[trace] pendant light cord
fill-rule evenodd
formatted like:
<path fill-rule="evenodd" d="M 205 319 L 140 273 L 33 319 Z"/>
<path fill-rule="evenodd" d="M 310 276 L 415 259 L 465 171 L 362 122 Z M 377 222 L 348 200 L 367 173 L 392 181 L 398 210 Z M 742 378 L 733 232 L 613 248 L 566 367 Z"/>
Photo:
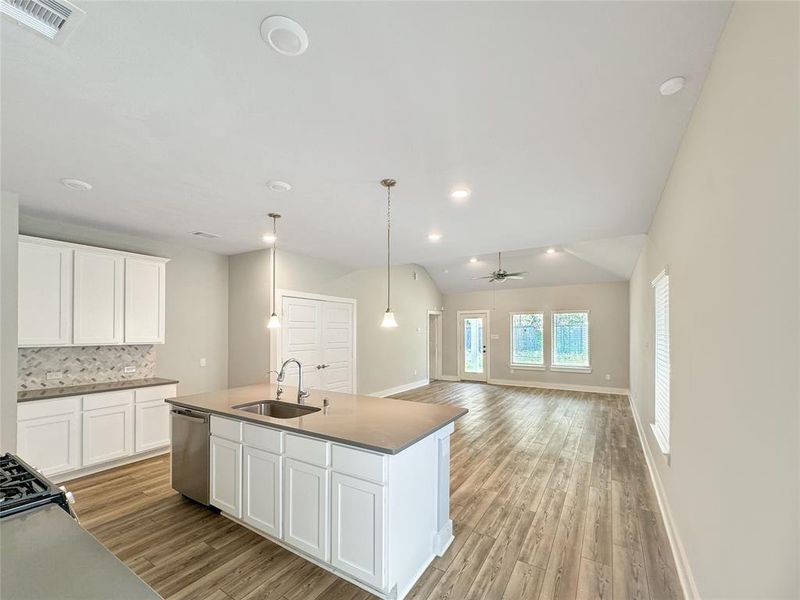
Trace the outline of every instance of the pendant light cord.
<path fill-rule="evenodd" d="M 273 253 L 272 260 L 272 314 L 276 316 L 276 267 L 277 245 L 276 217 L 273 217 L 273 237 L 274 237 L 272 253 Z"/>
<path fill-rule="evenodd" d="M 391 309 L 390 302 L 391 280 L 391 268 L 390 264 L 391 248 L 391 186 L 387 186 L 387 191 L 387 312 Z"/>

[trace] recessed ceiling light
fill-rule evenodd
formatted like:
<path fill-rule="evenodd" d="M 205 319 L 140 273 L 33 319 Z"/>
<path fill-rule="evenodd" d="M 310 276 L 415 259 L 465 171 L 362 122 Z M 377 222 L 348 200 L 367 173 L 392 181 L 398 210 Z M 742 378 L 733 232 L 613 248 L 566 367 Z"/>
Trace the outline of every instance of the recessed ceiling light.
<path fill-rule="evenodd" d="M 271 234 L 267 234 L 263 235 L 262 239 L 265 243 L 272 244 L 277 240 L 277 237 L 273 234 L 269 233 Z"/>
<path fill-rule="evenodd" d="M 451 198 L 455 200 L 466 200 L 470 195 L 472 191 L 467 188 L 456 188 L 450 192 Z"/>
<path fill-rule="evenodd" d="M 291 184 L 283 181 L 277 180 L 269 180 L 266 185 L 270 191 L 279 192 L 283 192 L 290 191 L 292 188 Z"/>
<path fill-rule="evenodd" d="M 435 233 L 431 233 L 428 235 L 428 239 L 433 242 L 435 242 L 441 240 L 442 236 L 442 234 L 433 232 Z"/>
<path fill-rule="evenodd" d="M 63 185 L 69 189 L 77 191 L 86 191 L 91 190 L 93 186 L 87 182 L 77 179 L 65 178 L 60 180 Z"/>
<path fill-rule="evenodd" d="M 556 249 L 554 248 L 548 248 L 546 251 L 547 254 L 552 254 L 556 253 Z"/>
<path fill-rule="evenodd" d="M 263 40 L 278 53 L 287 56 L 297 56 L 302 54 L 307 50 L 309 43 L 308 37 L 306 32 L 300 24 L 287 17 L 274 15 L 264 19 L 261 24 L 260 29 L 260 33 Z"/>
<path fill-rule="evenodd" d="M 661 95 L 665 96 L 669 96 L 677 93 L 682 90 L 684 86 L 686 81 L 684 77 L 678 76 L 679 77 L 674 77 L 667 80 L 662 83 L 659 89 Z"/>
<path fill-rule="evenodd" d="M 475 257 L 473 257 L 469 259 L 470 264 L 471 263 L 477 263 L 478 261 L 479 260 Z"/>
<path fill-rule="evenodd" d="M 449 272 L 448 268 L 447 270 L 446 268 L 444 271 L 445 274 L 448 274 Z"/>

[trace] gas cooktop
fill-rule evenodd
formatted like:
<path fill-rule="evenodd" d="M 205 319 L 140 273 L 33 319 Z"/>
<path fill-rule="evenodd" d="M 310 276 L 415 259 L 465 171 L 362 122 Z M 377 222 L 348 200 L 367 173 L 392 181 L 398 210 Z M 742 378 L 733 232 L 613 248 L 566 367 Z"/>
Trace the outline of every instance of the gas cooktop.
<path fill-rule="evenodd" d="M 0 457 L 0 518 L 4 517 L 39 506 L 50 503 L 56 503 L 69 513 L 73 514 L 70 508 L 71 495 L 62 488 L 57 487 L 32 467 L 19 458 L 8 453 Z"/>

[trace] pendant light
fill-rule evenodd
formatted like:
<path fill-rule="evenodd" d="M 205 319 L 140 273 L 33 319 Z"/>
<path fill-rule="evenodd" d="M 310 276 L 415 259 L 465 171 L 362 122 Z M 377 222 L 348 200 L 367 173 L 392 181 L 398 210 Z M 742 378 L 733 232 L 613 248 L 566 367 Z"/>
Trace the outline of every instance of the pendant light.
<path fill-rule="evenodd" d="M 379 183 L 387 189 L 387 308 L 380 327 L 387 328 L 397 328 L 398 324 L 391 309 L 390 292 L 391 294 L 391 190 L 397 183 L 395 179 L 386 178 Z"/>
<path fill-rule="evenodd" d="M 269 217 L 273 219 L 273 236 L 272 259 L 272 280 L 271 284 L 272 290 L 272 313 L 268 322 L 267 327 L 269 329 L 276 329 L 281 327 L 280 321 L 276 313 L 276 261 L 277 239 L 277 219 L 281 218 L 281 214 L 269 213 Z"/>

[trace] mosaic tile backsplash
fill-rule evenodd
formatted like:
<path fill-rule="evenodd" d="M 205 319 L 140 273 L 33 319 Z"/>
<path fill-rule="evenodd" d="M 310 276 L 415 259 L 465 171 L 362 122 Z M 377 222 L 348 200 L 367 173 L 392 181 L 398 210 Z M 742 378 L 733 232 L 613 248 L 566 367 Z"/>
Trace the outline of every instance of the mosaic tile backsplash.
<path fill-rule="evenodd" d="M 155 376 L 156 354 L 154 345 L 128 345 L 122 346 L 51 347 L 18 348 L 18 390 L 26 390 L 135 379 L 149 378 Z M 46 373 L 59 371 L 63 374 L 59 379 L 47 380 Z M 125 374 L 125 367 L 136 367 L 136 372 Z"/>

